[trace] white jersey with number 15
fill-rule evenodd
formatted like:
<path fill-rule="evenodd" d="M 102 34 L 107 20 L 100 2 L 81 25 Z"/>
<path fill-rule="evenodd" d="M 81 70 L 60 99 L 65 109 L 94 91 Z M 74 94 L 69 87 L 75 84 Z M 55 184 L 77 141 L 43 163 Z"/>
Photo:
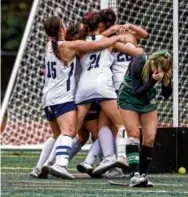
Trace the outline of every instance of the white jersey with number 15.
<path fill-rule="evenodd" d="M 45 84 L 43 90 L 42 104 L 44 109 L 47 105 L 48 106 L 65 103 L 69 102 L 74 101 L 75 91 L 75 74 L 76 58 L 73 59 L 69 64 L 65 66 L 63 62 L 58 59 L 54 54 L 52 47 L 52 43 L 50 41 L 47 45 L 45 60 Z M 61 45 L 63 41 L 59 41 L 57 45 Z"/>

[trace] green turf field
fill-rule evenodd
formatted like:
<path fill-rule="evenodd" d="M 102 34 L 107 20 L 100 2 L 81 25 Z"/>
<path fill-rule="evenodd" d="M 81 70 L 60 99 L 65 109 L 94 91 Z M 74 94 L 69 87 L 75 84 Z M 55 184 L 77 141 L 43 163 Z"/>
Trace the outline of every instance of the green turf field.
<path fill-rule="evenodd" d="M 109 184 L 107 179 L 92 179 L 84 175 L 77 172 L 76 168 L 76 164 L 82 161 L 85 157 L 85 153 L 81 153 L 77 156 L 70 163 L 69 169 L 77 178 L 74 180 L 66 180 L 54 178 L 45 179 L 34 179 L 29 177 L 28 174 L 34 166 L 35 166 L 39 156 L 39 152 L 21 151 L 3 151 L 1 154 L 1 195 L 8 197 L 46 197 L 50 196 L 57 197 L 63 196 L 70 197 L 84 196 L 99 197 L 103 196 L 110 197 L 118 197 L 122 196 L 135 197 L 159 197 L 179 196 L 183 197 L 188 196 L 188 174 L 184 175 L 174 174 L 153 174 L 149 175 L 150 180 L 155 184 L 155 188 L 133 188 L 118 186 L 114 186 Z M 130 178 L 125 178 L 121 179 L 116 180 L 120 182 L 128 182 Z"/>

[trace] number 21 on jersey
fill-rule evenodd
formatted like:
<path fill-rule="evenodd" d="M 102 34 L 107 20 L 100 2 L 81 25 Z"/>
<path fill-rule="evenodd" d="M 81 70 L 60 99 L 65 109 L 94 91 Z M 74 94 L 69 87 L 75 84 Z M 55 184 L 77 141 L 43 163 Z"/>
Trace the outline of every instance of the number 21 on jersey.
<path fill-rule="evenodd" d="M 99 62 L 101 54 L 100 52 L 97 56 L 97 54 L 92 54 L 90 57 L 90 64 L 87 70 L 89 71 L 90 70 L 94 68 L 98 68 L 99 66 Z"/>

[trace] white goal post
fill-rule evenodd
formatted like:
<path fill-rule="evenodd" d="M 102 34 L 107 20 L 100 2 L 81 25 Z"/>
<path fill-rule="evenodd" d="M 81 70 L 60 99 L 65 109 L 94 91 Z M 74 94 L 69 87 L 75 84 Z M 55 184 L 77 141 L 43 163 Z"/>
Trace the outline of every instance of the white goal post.
<path fill-rule="evenodd" d="M 12 71 L 7 88 L 3 101 L 1 111 L 0 121 L 0 125 L 1 125 L 5 114 L 6 110 L 14 85 L 18 71 L 24 52 L 27 42 L 28 37 L 30 33 L 30 32 L 33 22 L 38 5 L 40 0 L 34 0 L 30 13 L 25 29 L 23 36 L 18 52 Z"/>

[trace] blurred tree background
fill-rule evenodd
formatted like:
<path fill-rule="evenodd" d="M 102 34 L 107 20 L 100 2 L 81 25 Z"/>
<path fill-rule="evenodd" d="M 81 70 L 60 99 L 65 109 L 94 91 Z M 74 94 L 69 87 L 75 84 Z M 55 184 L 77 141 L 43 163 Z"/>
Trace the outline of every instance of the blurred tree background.
<path fill-rule="evenodd" d="M 27 21 L 33 1 L 34 0 L 2 0 L 1 3 L 1 66 L 1 103 L 5 93 L 9 79 L 14 63 L 20 44 Z"/>

